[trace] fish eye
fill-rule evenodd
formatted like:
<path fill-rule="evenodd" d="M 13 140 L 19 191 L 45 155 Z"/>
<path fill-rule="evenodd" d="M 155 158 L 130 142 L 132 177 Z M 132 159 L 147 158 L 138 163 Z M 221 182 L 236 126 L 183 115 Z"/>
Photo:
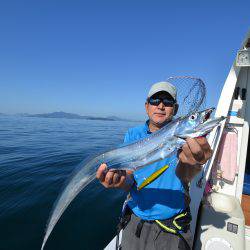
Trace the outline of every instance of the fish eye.
<path fill-rule="evenodd" d="M 195 120 L 197 117 L 198 116 L 194 114 L 190 116 L 191 121 L 192 120 Z"/>

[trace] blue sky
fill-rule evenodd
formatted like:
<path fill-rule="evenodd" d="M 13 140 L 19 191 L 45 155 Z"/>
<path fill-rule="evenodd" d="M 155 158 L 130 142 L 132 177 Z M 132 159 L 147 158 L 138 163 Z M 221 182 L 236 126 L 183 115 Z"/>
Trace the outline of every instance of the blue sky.
<path fill-rule="evenodd" d="M 250 27 L 250 1 L 138 1 L 113 1 L 109 0 L 103 1 L 55 1 L 51 0 L 37 1 L 8 1 L 1 1 L 0 8 L 0 112 L 13 114 L 22 112 L 35 113 L 62 111 L 88 115 L 99 115 L 104 116 L 113 115 L 132 118 L 141 118 L 145 116 L 144 103 L 149 88 L 152 83 L 163 80 L 170 76 L 181 75 L 193 75 L 202 78 L 206 83 L 208 92 L 207 99 L 207 105 L 216 105 L 224 82 L 237 52 L 246 33 Z"/>

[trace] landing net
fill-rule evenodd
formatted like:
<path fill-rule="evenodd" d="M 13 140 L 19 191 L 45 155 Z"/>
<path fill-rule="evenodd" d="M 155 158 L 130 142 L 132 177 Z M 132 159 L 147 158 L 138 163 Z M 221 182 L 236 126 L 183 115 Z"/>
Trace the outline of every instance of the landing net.
<path fill-rule="evenodd" d="M 177 103 L 179 104 L 179 108 L 175 118 L 182 116 L 190 115 L 191 114 L 197 111 L 204 109 L 206 105 L 205 101 L 206 95 L 206 87 L 204 82 L 199 78 L 188 76 L 178 76 L 174 77 L 170 77 L 165 81 L 169 82 L 174 85 L 177 89 Z"/>

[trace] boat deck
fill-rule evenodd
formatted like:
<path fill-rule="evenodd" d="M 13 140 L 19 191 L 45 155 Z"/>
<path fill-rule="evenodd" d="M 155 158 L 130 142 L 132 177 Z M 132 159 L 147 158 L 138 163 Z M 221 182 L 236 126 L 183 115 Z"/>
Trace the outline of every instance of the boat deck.
<path fill-rule="evenodd" d="M 242 198 L 241 205 L 245 218 L 245 224 L 248 226 L 250 226 L 250 195 L 248 195 L 242 194 Z"/>

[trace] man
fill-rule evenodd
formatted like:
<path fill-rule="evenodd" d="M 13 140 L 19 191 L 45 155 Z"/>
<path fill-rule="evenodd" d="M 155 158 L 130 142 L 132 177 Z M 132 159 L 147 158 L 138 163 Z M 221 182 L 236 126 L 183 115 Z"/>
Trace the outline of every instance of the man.
<path fill-rule="evenodd" d="M 186 142 L 178 154 L 170 158 L 152 164 L 134 172 L 124 171 L 106 171 L 106 165 L 102 164 L 99 168 L 96 175 L 102 184 L 107 188 L 121 188 L 130 192 L 130 198 L 127 202 L 126 218 L 128 218 L 123 232 L 121 250 L 154 249 L 191 249 L 192 243 L 192 236 L 189 229 L 190 217 L 189 205 L 188 184 L 201 169 L 203 164 L 211 157 L 212 151 L 205 137 L 200 138 L 188 138 Z M 172 120 L 178 109 L 176 88 L 171 84 L 167 82 L 160 82 L 153 85 L 150 90 L 145 104 L 145 108 L 149 119 L 145 125 L 129 129 L 125 136 L 124 142 L 129 143 L 146 137 L 160 129 Z M 164 166 L 168 168 L 155 180 L 141 190 L 136 189 L 145 178 Z"/>

